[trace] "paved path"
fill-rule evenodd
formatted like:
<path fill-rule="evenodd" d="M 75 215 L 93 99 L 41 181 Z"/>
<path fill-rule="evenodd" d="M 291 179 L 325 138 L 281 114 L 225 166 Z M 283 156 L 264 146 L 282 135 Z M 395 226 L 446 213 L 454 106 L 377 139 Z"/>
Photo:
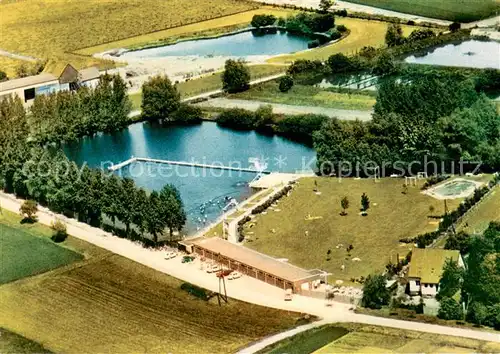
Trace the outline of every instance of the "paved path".
<path fill-rule="evenodd" d="M 500 334 L 496 332 L 488 332 L 457 328 L 357 314 L 349 310 L 350 305 L 332 301 L 332 307 L 326 307 L 324 300 L 295 295 L 292 301 L 283 301 L 283 290 L 253 278 L 245 276 L 239 279 L 227 282 L 227 293 L 232 298 L 268 307 L 311 314 L 322 318 L 324 323 L 351 322 L 370 324 L 411 330 L 491 341 L 500 342 Z M 202 269 L 202 265 L 199 261 L 182 264 L 179 258 L 165 260 L 163 251 L 146 249 L 136 242 L 116 237 L 102 230 L 52 212 L 39 206 L 38 219 L 41 224 L 49 225 L 58 218 L 66 223 L 68 233 L 73 236 L 176 278 L 189 282 L 212 291 L 218 291 L 218 279 L 212 274 L 208 274 Z M 23 201 L 4 193 L 0 193 L 0 206 L 5 209 L 17 213 Z M 258 342 L 244 351 L 250 353 L 260 346 L 280 340 L 288 334 L 281 333 Z M 296 328 L 296 332 L 305 330 L 309 327 Z"/>
<path fill-rule="evenodd" d="M 36 61 L 41 60 L 33 57 L 32 57 L 19 54 L 13 53 L 0 49 L 0 56 L 5 56 L 14 59 L 22 60 L 27 61 Z"/>
<path fill-rule="evenodd" d="M 364 121 L 368 121 L 372 119 L 372 111 L 349 110 L 329 108 L 317 106 L 301 106 L 263 102 L 261 101 L 244 100 L 223 98 L 221 97 L 195 104 L 204 107 L 233 108 L 241 108 L 253 111 L 256 111 L 261 105 L 272 105 L 274 113 L 291 115 L 306 114 L 322 114 L 331 117 L 335 117 L 346 120 L 353 120 L 358 119 Z"/>

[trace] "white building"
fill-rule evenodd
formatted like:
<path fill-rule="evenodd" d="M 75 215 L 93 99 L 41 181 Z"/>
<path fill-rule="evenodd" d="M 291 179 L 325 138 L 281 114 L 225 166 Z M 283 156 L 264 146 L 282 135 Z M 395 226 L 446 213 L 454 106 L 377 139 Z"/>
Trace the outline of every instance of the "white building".
<path fill-rule="evenodd" d="M 463 260 L 458 250 L 428 249 L 413 249 L 409 269 L 407 277 L 409 284 L 410 295 L 421 295 L 425 297 L 435 297 L 439 290 L 439 284 L 445 263 L 448 258 L 458 262 L 459 266 L 464 267 Z"/>
<path fill-rule="evenodd" d="M 30 106 L 33 102 L 36 96 L 66 90 L 71 90 L 76 88 L 78 84 L 94 88 L 99 83 L 99 70 L 95 67 L 85 69 L 78 71 L 68 64 L 58 77 L 49 73 L 44 73 L 32 76 L 0 82 L 0 99 L 13 95 L 18 95 L 23 101 L 26 106 Z"/>

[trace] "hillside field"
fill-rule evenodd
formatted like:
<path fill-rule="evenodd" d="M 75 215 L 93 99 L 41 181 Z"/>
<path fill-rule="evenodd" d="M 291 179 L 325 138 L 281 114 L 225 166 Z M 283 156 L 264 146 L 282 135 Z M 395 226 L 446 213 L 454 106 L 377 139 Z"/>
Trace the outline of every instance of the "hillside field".
<path fill-rule="evenodd" d="M 291 263 L 308 269 L 317 268 L 333 273 L 330 282 L 339 279 L 345 281 L 372 273 L 382 271 L 389 260 L 405 256 L 413 245 L 399 243 L 399 239 L 409 237 L 436 230 L 439 220 L 429 216 L 444 215 L 444 202 L 421 193 L 422 180 L 417 187 L 410 187 L 407 194 L 402 193 L 404 180 L 399 178 L 384 178 L 375 183 L 373 179 L 342 179 L 322 177 L 301 178 L 298 185 L 292 190 L 291 194 L 278 202 L 277 211 L 269 209 L 265 215 L 258 215 L 252 222 L 245 224 L 246 246 L 278 258 L 287 258 Z M 370 199 L 371 204 L 367 217 L 360 216 L 360 201 L 362 193 L 366 193 Z M 344 195 L 348 197 L 350 204 L 347 216 L 340 216 L 341 208 L 340 202 Z M 448 208 L 455 209 L 461 200 L 448 201 Z M 348 255 L 346 248 L 351 244 L 354 248 Z M 436 210 L 431 215 L 430 205 Z M 316 188 L 321 194 L 317 194 L 312 190 Z M 345 271 L 340 269 L 344 263 Z M 357 257 L 360 261 L 352 261 Z"/>
<path fill-rule="evenodd" d="M 377 7 L 390 10 L 432 18 L 436 18 L 453 21 L 462 22 L 470 22 L 493 16 L 500 8 L 500 1 L 496 0 L 349 0 L 350 2 Z"/>
<path fill-rule="evenodd" d="M 42 59 L 50 59 L 56 62 L 71 62 L 76 68 L 100 63 L 102 68 L 111 65 L 89 56 L 77 55 L 70 53 L 76 50 L 170 28 L 181 26 L 259 8 L 258 4 L 243 0 L 210 0 L 194 3 L 187 0 L 87 0 L 83 1 L 63 0 L 8 0 L 0 2 L 0 48 L 16 53 L 26 54 Z"/>

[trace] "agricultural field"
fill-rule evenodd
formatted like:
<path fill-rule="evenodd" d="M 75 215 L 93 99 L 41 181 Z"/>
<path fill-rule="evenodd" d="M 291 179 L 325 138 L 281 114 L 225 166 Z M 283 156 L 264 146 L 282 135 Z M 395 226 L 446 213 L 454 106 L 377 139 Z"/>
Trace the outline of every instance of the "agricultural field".
<path fill-rule="evenodd" d="M 319 268 L 332 273 L 332 283 L 337 279 L 349 282 L 351 278 L 365 277 L 371 273 L 382 271 L 390 260 L 395 261 L 397 255 L 405 257 L 412 245 L 399 243 L 399 239 L 437 230 L 439 219 L 431 218 L 444 214 L 444 202 L 421 193 L 422 182 L 416 187 L 409 187 L 407 194 L 403 194 L 403 180 L 398 178 L 385 178 L 376 182 L 372 179 L 302 178 L 290 195 L 280 200 L 277 207 L 278 211 L 270 210 L 264 215 L 258 215 L 252 222 L 245 224 L 246 246 L 278 258 L 287 258 L 293 264 L 306 268 Z M 368 195 L 371 205 L 367 216 L 360 216 L 360 200 L 363 193 Z M 348 197 L 350 205 L 347 216 L 341 216 L 341 200 L 344 196 Z M 448 208 L 455 209 L 461 200 L 448 201 Z M 353 250 L 348 253 L 346 249 L 348 245 L 353 245 Z M 345 270 L 341 270 L 341 265 L 345 265 Z M 431 205 L 434 211 L 430 213 Z M 315 188 L 319 193 L 314 192 Z"/>
<path fill-rule="evenodd" d="M 222 89 L 222 80 L 221 82 L 222 72 L 217 72 L 210 75 L 203 76 L 203 77 L 182 82 L 177 84 L 177 88 L 181 95 L 181 98 L 185 98 L 216 90 Z M 255 65 L 249 66 L 252 81 L 253 80 L 267 76 L 271 76 L 285 71 L 287 66 L 262 64 L 263 65 Z M 140 109 L 142 97 L 141 91 L 140 92 L 129 95 L 134 109 Z"/>
<path fill-rule="evenodd" d="M 231 98 L 261 101 L 271 103 L 311 106 L 318 106 L 332 108 L 354 110 L 372 110 L 376 101 L 375 97 L 363 94 L 338 93 L 317 87 L 295 84 L 290 91 L 283 93 L 279 90 L 279 84 L 276 80 L 257 85 L 246 91 L 229 96 Z"/>
<path fill-rule="evenodd" d="M 347 55 L 353 55 L 365 46 L 380 47 L 385 46 L 385 35 L 388 27 L 388 23 L 379 21 L 363 20 L 361 19 L 336 17 L 335 23 L 344 25 L 350 30 L 350 34 L 336 43 L 311 50 L 302 51 L 296 53 L 277 56 L 267 60 L 271 63 L 291 63 L 296 60 L 300 59 L 319 60 L 326 60 L 330 56 L 336 53 L 343 53 Z M 404 35 L 406 36 L 419 27 L 402 25 Z"/>
<path fill-rule="evenodd" d="M 350 2 L 377 7 L 389 10 L 422 16 L 460 22 L 470 22 L 493 16 L 500 10 L 500 1 L 494 0 L 415 0 L 350 0 Z"/>
<path fill-rule="evenodd" d="M 57 62 L 71 63 L 77 68 L 98 64 L 105 67 L 111 65 L 89 56 L 70 54 L 76 50 L 170 28 L 177 27 L 255 9 L 260 5 L 244 0 L 209 0 L 194 4 L 186 0 L 103 0 L 83 1 L 61 0 L 8 0 L 0 2 L 0 34 L 0 48 L 12 52 L 30 55 L 42 59 L 51 59 Z"/>
<path fill-rule="evenodd" d="M 206 301 L 193 297 L 180 288 L 182 282 L 176 279 L 77 239 L 70 237 L 64 243 L 87 257 L 85 261 L 74 266 L 62 267 L 37 276 L 23 279 L 0 286 L 0 327 L 19 336 L 8 340 L 0 339 L 0 348 L 5 347 L 1 352 L 23 352 L 19 348 L 23 343 L 21 336 L 39 343 L 48 351 L 72 353 L 89 352 L 200 352 L 231 352 L 260 338 L 293 327 L 302 318 L 299 314 L 270 309 L 229 299 L 229 303 L 219 307 L 216 298 Z M 38 225 L 30 225 L 30 230 L 43 228 Z M 45 233 L 50 233 L 50 229 L 46 228 Z"/>
<path fill-rule="evenodd" d="M 47 234 L 50 234 L 50 229 L 41 233 L 37 232 L 42 228 L 32 225 L 26 226 L 13 222 L 17 219 L 15 215 L 6 211 L 2 211 L 0 215 L 0 243 L 2 246 L 0 249 L 0 255 L 2 272 L 0 274 L 0 284 L 2 284 L 26 277 L 45 272 L 74 262 L 83 259 L 82 255 L 67 248 L 61 246 L 51 241 Z"/>

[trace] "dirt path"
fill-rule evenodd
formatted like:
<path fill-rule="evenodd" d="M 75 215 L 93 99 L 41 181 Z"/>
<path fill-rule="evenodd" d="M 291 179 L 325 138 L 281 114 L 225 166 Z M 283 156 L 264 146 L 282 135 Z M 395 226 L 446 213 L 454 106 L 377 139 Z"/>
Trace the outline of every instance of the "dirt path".
<path fill-rule="evenodd" d="M 35 62 L 41 60 L 33 57 L 32 57 L 19 54 L 13 53 L 0 49 L 0 56 L 3 56 L 8 57 L 14 59 L 28 61 Z"/>
<path fill-rule="evenodd" d="M 256 111 L 261 105 L 272 105 L 274 113 L 291 115 L 306 114 L 322 114 L 331 117 L 336 117 L 345 120 L 353 120 L 358 119 L 364 121 L 368 121 L 372 119 L 372 111 L 347 110 L 330 108 L 315 106 L 299 106 L 282 104 L 270 103 L 260 101 L 220 98 L 215 98 L 204 102 L 196 103 L 202 107 L 233 108 L 241 108 L 253 111 Z"/>

